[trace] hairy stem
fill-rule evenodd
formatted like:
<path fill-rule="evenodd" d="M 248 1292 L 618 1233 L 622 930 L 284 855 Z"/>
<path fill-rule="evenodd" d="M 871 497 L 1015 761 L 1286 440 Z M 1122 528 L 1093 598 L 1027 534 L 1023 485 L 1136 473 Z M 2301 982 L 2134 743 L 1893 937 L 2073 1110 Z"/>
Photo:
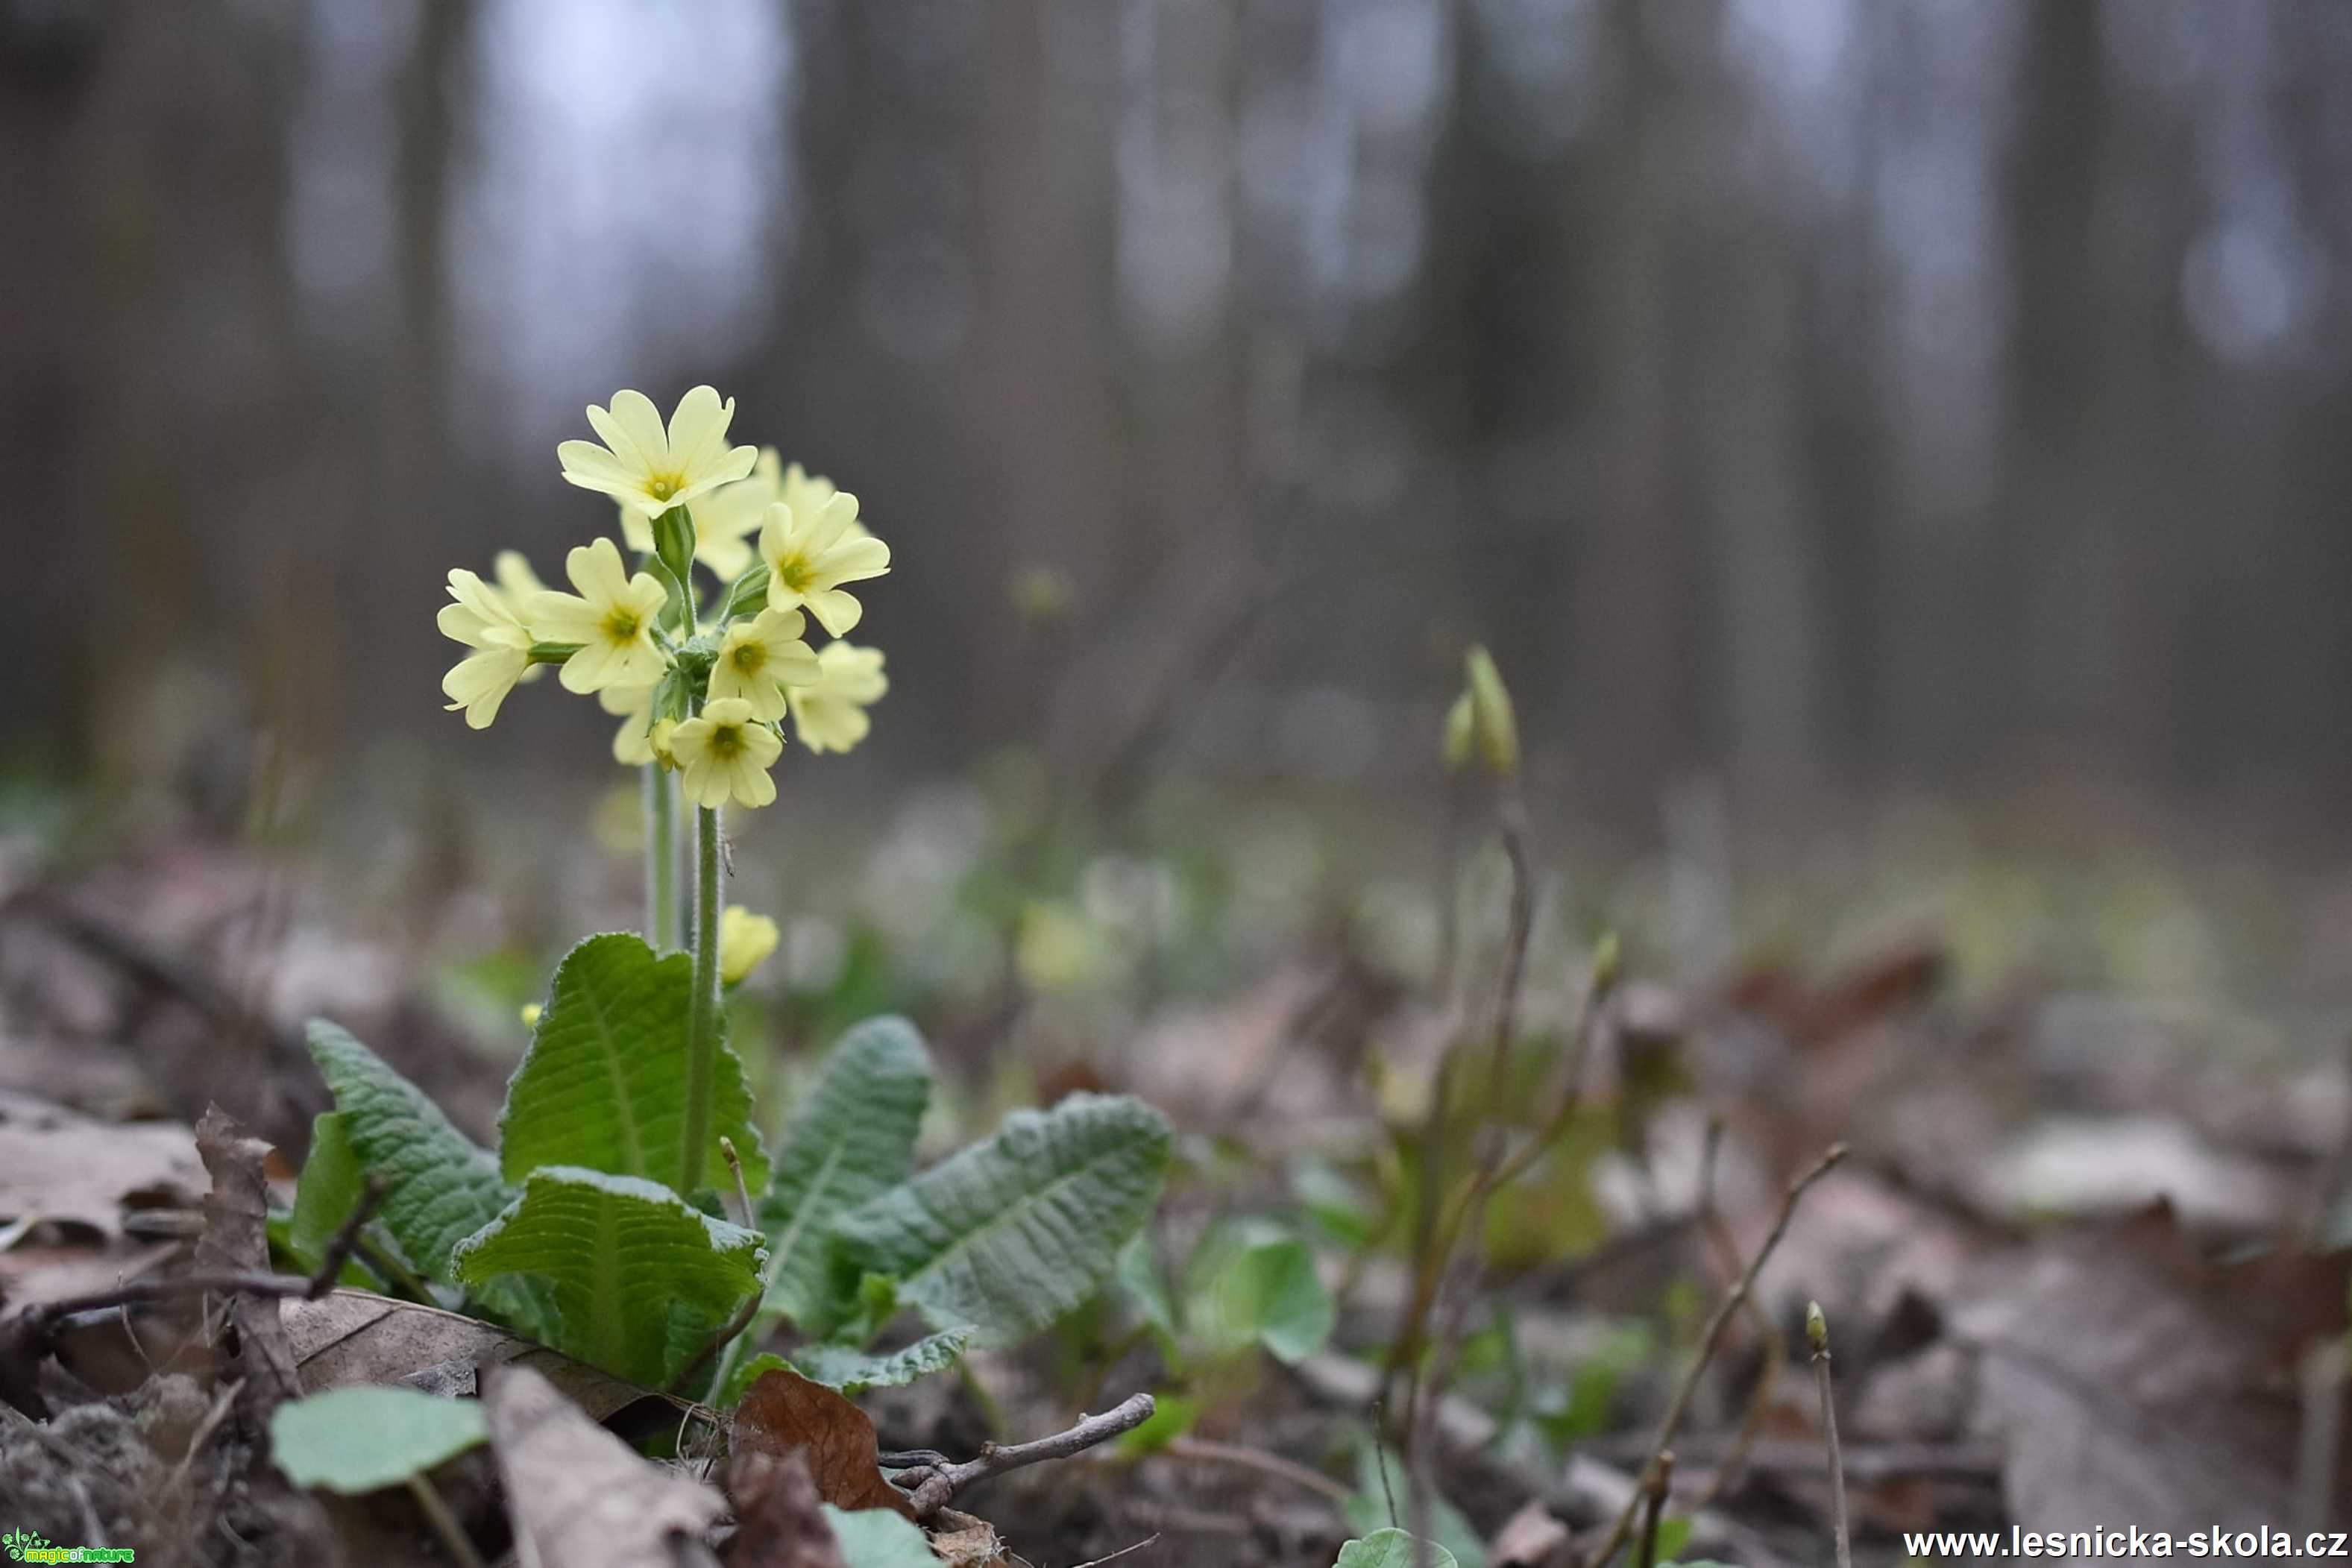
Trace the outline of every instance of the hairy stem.
<path fill-rule="evenodd" d="M 646 936 L 648 945 L 659 951 L 677 922 L 677 887 L 676 841 L 675 789 L 667 770 L 656 761 L 644 765 L 644 806 L 646 853 Z"/>
<path fill-rule="evenodd" d="M 692 984 L 681 1189 L 690 1194 L 701 1186 L 709 1135 L 710 1103 L 719 1015 L 719 926 L 723 868 L 720 852 L 719 810 L 705 807 L 697 810 L 697 864 Z"/>
<path fill-rule="evenodd" d="M 1843 1458 L 1835 1418 L 1831 1362 L 1825 1329 L 1820 1333 L 1812 1361 L 1822 1416 L 1832 1504 L 1836 1568 L 1853 1568 Z"/>

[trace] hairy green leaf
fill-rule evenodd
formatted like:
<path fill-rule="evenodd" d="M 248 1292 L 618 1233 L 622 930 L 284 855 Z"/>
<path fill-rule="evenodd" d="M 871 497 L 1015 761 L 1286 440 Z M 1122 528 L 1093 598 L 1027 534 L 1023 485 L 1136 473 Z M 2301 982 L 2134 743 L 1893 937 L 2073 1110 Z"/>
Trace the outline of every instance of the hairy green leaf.
<path fill-rule="evenodd" d="M 1047 1112 L 1015 1112 L 998 1132 L 845 1217 L 839 1226 L 845 1251 L 857 1267 L 899 1280 L 899 1297 L 919 1307 L 936 1326 L 971 1323 L 979 1343 L 1004 1343 L 1038 1330 L 1090 1297 L 1110 1273 L 1121 1248 L 1139 1228 L 1158 1195 L 1171 1138 L 1158 1112 L 1131 1098 L 1077 1094 Z"/>
<path fill-rule="evenodd" d="M 1418 1568 L 1414 1538 L 1402 1529 L 1385 1528 L 1344 1544 L 1334 1568 Z M 1428 1549 L 1428 1568 L 1458 1568 L 1456 1556 L 1443 1546 L 1431 1542 Z"/>
<path fill-rule="evenodd" d="M 848 1031 L 828 1054 L 816 1085 L 795 1110 L 775 1157 L 772 1181 L 760 1206 L 759 1218 L 772 1246 L 771 1280 L 762 1312 L 788 1317 L 803 1329 L 826 1331 L 839 1313 L 843 1283 L 832 1267 L 833 1228 L 843 1215 L 906 1180 L 911 1170 L 916 1139 L 929 1103 L 931 1082 L 927 1053 L 918 1031 L 899 1018 L 869 1019 Z"/>
<path fill-rule="evenodd" d="M 793 1353 L 793 1365 L 805 1376 L 851 1396 L 871 1388 L 899 1386 L 954 1366 L 971 1343 L 973 1330 L 961 1325 L 923 1337 L 897 1351 L 880 1354 L 869 1354 L 849 1346 L 824 1344 L 804 1347 Z"/>
<path fill-rule="evenodd" d="M 512 1273 L 543 1280 L 555 1316 L 552 1347 L 633 1382 L 654 1388 L 665 1387 L 758 1286 L 762 1248 L 758 1233 L 702 1214 L 668 1188 L 646 1180 L 568 1166 L 542 1166 L 528 1175 L 520 1198 L 456 1250 L 457 1277 L 476 1286 Z"/>
<path fill-rule="evenodd" d="M 486 1440 L 487 1429 L 480 1405 L 399 1387 L 354 1385 L 280 1404 L 270 1419 L 272 1459 L 298 1486 L 321 1488 L 349 1496 L 399 1484 Z"/>
<path fill-rule="evenodd" d="M 309 1024 L 308 1046 L 335 1097 L 344 1138 L 361 1167 L 388 1182 L 377 1217 L 412 1264 L 436 1281 L 454 1283 L 450 1256 L 457 1244 L 496 1218 L 512 1197 L 491 1156 L 457 1129 L 431 1100 L 341 1028 L 320 1019 Z"/>
<path fill-rule="evenodd" d="M 882 1508 L 848 1511 L 828 1503 L 822 1505 L 847 1568 L 940 1568 L 940 1559 L 932 1551 L 922 1531 L 896 1511 Z"/>
<path fill-rule="evenodd" d="M 569 1166 L 656 1181 L 682 1192 L 687 1168 L 686 1134 L 691 959 L 682 952 L 658 957 L 636 934 L 616 933 L 590 937 L 574 947 L 560 964 L 528 1051 L 511 1080 L 500 1121 L 502 1172 L 510 1183 L 544 1166 Z M 714 1062 L 708 1145 L 702 1152 L 699 1186 L 724 1187 L 730 1180 L 718 1141 L 722 1134 L 733 1142 L 753 1189 L 767 1181 L 767 1164 L 751 1118 L 751 1097 L 740 1061 L 721 1043 Z"/>

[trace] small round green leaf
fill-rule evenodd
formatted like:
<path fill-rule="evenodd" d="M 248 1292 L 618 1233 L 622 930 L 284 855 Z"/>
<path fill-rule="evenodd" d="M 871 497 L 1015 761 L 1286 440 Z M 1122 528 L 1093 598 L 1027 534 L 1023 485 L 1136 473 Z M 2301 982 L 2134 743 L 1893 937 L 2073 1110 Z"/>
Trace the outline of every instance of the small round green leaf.
<path fill-rule="evenodd" d="M 350 1495 L 398 1485 L 486 1440 L 487 1430 L 479 1406 L 474 1401 L 446 1398 L 396 1386 L 350 1386 L 281 1404 L 271 1419 L 272 1458 L 294 1483 Z"/>
<path fill-rule="evenodd" d="M 1386 1528 L 1344 1544 L 1334 1568 L 1413 1568 L 1416 1563 L 1415 1542 L 1410 1533 L 1401 1529 Z M 1430 1568 L 1456 1568 L 1457 1559 L 1452 1552 L 1432 1543 L 1427 1551 Z"/>
<path fill-rule="evenodd" d="M 849 1511 L 824 1503 L 824 1511 L 848 1568 L 939 1568 L 940 1559 L 931 1550 L 922 1531 L 887 1508 Z"/>

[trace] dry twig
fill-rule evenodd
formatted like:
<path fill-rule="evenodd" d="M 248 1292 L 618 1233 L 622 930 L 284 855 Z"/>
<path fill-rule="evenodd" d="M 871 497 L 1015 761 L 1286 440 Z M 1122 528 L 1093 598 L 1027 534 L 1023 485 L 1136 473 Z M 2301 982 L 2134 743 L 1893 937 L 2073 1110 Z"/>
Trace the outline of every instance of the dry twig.
<path fill-rule="evenodd" d="M 893 1458 L 916 1458 L 922 1461 L 901 1470 L 890 1479 L 908 1492 L 918 1521 L 929 1520 L 963 1490 L 984 1479 L 1035 1463 L 1069 1458 L 1119 1436 L 1150 1419 L 1157 1406 L 1150 1393 L 1137 1393 L 1108 1412 L 1084 1417 L 1064 1431 L 1024 1443 L 1005 1446 L 985 1443 L 977 1458 L 954 1463 L 930 1451 L 881 1456 L 886 1466 Z"/>
<path fill-rule="evenodd" d="M 1837 1568 L 1853 1568 L 1843 1460 L 1835 1418 L 1829 1343 L 1825 1317 L 1817 1301 L 1808 1304 L 1806 1322 L 1822 1422 L 1832 1503 Z"/>
<path fill-rule="evenodd" d="M 1702 1333 L 1698 1353 L 1673 1395 L 1653 1446 L 1650 1462 L 1643 1468 L 1645 1478 L 1656 1469 L 1658 1458 L 1673 1443 L 1699 1380 L 1707 1367 L 1730 1319 L 1753 1291 L 1756 1279 L 1782 1238 L 1805 1191 L 1843 1160 L 1848 1148 L 1843 1143 L 1832 1145 L 1814 1166 L 1790 1184 L 1772 1228 L 1741 1275 L 1709 1318 Z M 1602 1545 L 1590 1559 L 1592 1568 L 1604 1568 L 1628 1539 L 1641 1499 L 1638 1494 L 1628 1499 Z"/>

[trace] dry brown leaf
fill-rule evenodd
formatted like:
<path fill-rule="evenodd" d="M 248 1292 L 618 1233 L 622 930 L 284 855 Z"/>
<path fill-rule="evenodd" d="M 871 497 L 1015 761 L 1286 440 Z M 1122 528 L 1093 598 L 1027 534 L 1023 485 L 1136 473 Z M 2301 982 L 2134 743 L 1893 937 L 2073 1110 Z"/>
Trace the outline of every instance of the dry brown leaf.
<path fill-rule="evenodd" d="M 2160 1205 L 2121 1223 L 2054 1236 L 1991 1270 L 1962 1293 L 1951 1323 L 1979 1354 L 1978 1423 L 2003 1449 L 2003 1486 L 2011 1519 L 2029 1530 L 2074 1530 L 2125 1519 L 2151 1531 L 2255 1527 L 2292 1517 L 2299 1412 L 2292 1364 L 2303 1346 L 2344 1334 L 2347 1260 L 2280 1255 L 2231 1266 L 2210 1262 L 2190 1245 L 2169 1209 Z"/>
<path fill-rule="evenodd" d="M 121 1237 L 126 1209 L 160 1207 L 193 1207 L 210 1184 L 189 1128 L 177 1123 L 105 1124 L 28 1095 L 0 1092 L 0 1229 L 23 1222 L 49 1222 L 106 1241 Z"/>
<path fill-rule="evenodd" d="M 214 1185 L 203 1204 L 205 1225 L 196 1248 L 195 1267 L 201 1272 L 241 1272 L 266 1275 L 271 1272 L 267 1235 L 268 1197 L 263 1165 L 268 1147 L 216 1104 L 207 1108 L 196 1129 L 196 1147 Z M 239 1404 L 257 1431 L 278 1401 L 299 1393 L 293 1354 L 276 1298 L 237 1292 L 230 1298 L 229 1319 L 237 1334 L 236 1366 L 243 1383 Z"/>
<path fill-rule="evenodd" d="M 1013 1561 L 992 1525 L 983 1519 L 950 1509 L 942 1509 L 934 1516 L 929 1542 L 933 1551 L 948 1568 L 1009 1568 Z"/>
<path fill-rule="evenodd" d="M 878 1446 L 872 1422 L 861 1409 L 835 1390 L 806 1379 L 786 1367 L 768 1371 L 754 1382 L 733 1416 L 732 1448 L 737 1451 L 751 1450 L 781 1458 L 796 1451 L 803 1452 L 821 1499 L 848 1511 L 887 1507 L 912 1520 L 914 1512 L 907 1498 L 882 1475 L 878 1461 Z"/>
<path fill-rule="evenodd" d="M 320 1300 L 285 1302 L 283 1314 L 304 1394 L 352 1385 L 399 1384 L 445 1396 L 466 1397 L 478 1394 L 489 1369 L 507 1365 L 528 1366 L 549 1379 L 560 1393 L 601 1423 L 641 1400 L 660 1400 L 678 1413 L 688 1407 L 477 1319 L 355 1290 L 341 1289 Z"/>
<path fill-rule="evenodd" d="M 1530 1500 L 1507 1521 L 1493 1540 L 1491 1561 L 1496 1568 L 1565 1568 L 1571 1559 L 1570 1531 L 1538 1500 Z"/>
<path fill-rule="evenodd" d="M 731 1457 L 721 1481 L 738 1527 L 724 1556 L 730 1568 L 846 1568 L 802 1452 L 782 1458 L 747 1449 Z"/>
<path fill-rule="evenodd" d="M 698 1537 L 725 1512 L 725 1505 L 717 1491 L 641 1458 L 562 1395 L 547 1378 L 527 1367 L 509 1365 L 488 1374 L 483 1404 L 522 1563 L 552 1568 L 631 1568 L 673 1561 L 668 1542 L 677 1535 Z"/>

